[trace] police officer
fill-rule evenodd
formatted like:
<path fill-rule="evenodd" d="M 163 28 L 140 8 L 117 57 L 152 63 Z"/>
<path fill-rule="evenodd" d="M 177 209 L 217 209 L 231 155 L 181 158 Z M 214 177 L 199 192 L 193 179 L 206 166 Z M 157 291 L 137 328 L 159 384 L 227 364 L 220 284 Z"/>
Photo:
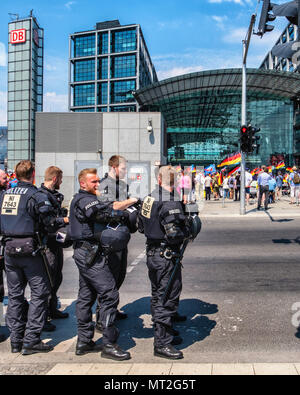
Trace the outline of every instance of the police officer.
<path fill-rule="evenodd" d="M 1 249 L 3 251 L 0 255 L 0 303 L 4 302 L 3 301 L 4 295 L 4 283 L 3 279 L 4 263 L 4 254 L 3 245 Z M 0 202 L 1 200 L 3 195 L 7 188 L 8 182 L 7 174 L 2 170 L 0 170 Z M 5 335 L 0 333 L 0 342 L 2 342 L 6 340 L 6 339 Z"/>
<path fill-rule="evenodd" d="M 182 279 L 181 268 L 178 269 L 170 288 L 167 301 L 163 302 L 163 297 L 174 267 L 173 259 L 166 259 L 166 251 L 172 252 L 173 256 L 180 253 L 180 247 L 185 238 L 189 236 L 189 228 L 186 223 L 183 204 L 174 198 L 174 184 L 176 177 L 176 172 L 171 166 L 165 166 L 160 168 L 158 176 L 158 185 L 151 195 L 145 198 L 140 214 L 140 229 L 145 235 L 147 239 L 147 265 L 152 288 L 151 310 L 154 327 L 154 355 L 159 357 L 171 359 L 182 359 L 184 354 L 173 346 L 182 343 L 181 337 L 174 337 L 174 331 L 172 327 L 172 318 L 177 311 L 179 298 L 182 288 Z"/>
<path fill-rule="evenodd" d="M 53 347 L 41 341 L 40 336 L 46 319 L 48 300 L 50 293 L 50 284 L 45 265 L 40 253 L 36 250 L 37 231 L 41 237 L 47 232 L 53 232 L 55 228 L 54 215 L 51 204 L 48 200 L 46 195 L 40 192 L 33 184 L 35 176 L 34 163 L 25 160 L 18 163 L 15 170 L 18 181 L 18 186 L 4 192 L 1 203 L 1 232 L 5 238 L 5 265 L 9 300 L 6 321 L 11 333 L 11 351 L 14 353 L 22 351 L 23 355 L 52 351 Z M 24 313 L 24 306 L 25 302 L 24 293 L 28 283 L 32 294 L 26 319 Z"/>
<path fill-rule="evenodd" d="M 69 317 L 68 313 L 61 312 L 57 308 L 58 297 L 57 296 L 57 292 L 62 282 L 63 278 L 62 274 L 64 257 L 63 256 L 63 248 L 56 242 L 56 234 L 49 234 L 47 242 L 48 252 L 48 257 L 52 270 L 53 287 L 51 291 L 51 295 L 49 303 L 49 314 L 51 319 L 64 319 Z M 69 220 L 67 216 L 67 210 L 62 208 L 62 204 L 65 197 L 58 191 L 62 182 L 63 174 L 62 170 L 55 166 L 52 166 L 46 169 L 45 174 L 44 182 L 39 190 L 47 196 L 53 208 L 56 218 L 55 220 L 57 228 L 61 228 L 68 224 Z"/>
<path fill-rule="evenodd" d="M 128 185 L 123 180 L 125 177 L 127 169 L 126 164 L 126 159 L 118 154 L 110 158 L 108 163 L 109 169 L 109 173 L 107 173 L 105 178 L 101 180 L 99 190 L 99 201 L 104 202 L 111 203 L 115 202 L 115 206 L 116 210 L 124 210 L 138 202 L 136 198 L 129 198 L 128 191 Z M 110 254 L 108 259 L 110 267 L 114 275 L 118 291 L 126 278 L 128 249 L 126 247 L 123 251 Z M 99 297 L 98 301 L 98 305 L 96 313 L 96 327 L 101 333 L 102 331 L 101 323 L 99 321 L 99 310 L 101 301 Z M 123 312 L 118 311 L 116 318 L 119 320 L 126 319 L 128 315 Z"/>
<path fill-rule="evenodd" d="M 98 352 L 102 350 L 101 356 L 107 358 L 119 361 L 130 359 L 130 354 L 119 347 L 116 343 L 118 338 L 119 332 L 114 324 L 116 317 L 119 300 L 119 295 L 115 280 L 113 275 L 99 244 L 95 238 L 95 228 L 96 224 L 105 224 L 109 222 L 109 218 L 113 215 L 113 211 L 116 207 L 114 203 L 103 203 L 99 201 L 96 195 L 99 187 L 100 180 L 95 169 L 84 169 L 79 175 L 80 191 L 73 198 L 70 209 L 70 229 L 71 237 L 74 242 L 74 259 L 79 271 L 79 290 L 76 308 L 76 313 L 78 324 L 78 339 L 76 347 L 76 355 L 82 355 L 92 352 Z M 103 329 L 103 348 L 93 342 L 94 332 L 94 325 L 92 319 L 92 308 L 99 294 L 101 302 L 99 317 L 101 325 Z"/>

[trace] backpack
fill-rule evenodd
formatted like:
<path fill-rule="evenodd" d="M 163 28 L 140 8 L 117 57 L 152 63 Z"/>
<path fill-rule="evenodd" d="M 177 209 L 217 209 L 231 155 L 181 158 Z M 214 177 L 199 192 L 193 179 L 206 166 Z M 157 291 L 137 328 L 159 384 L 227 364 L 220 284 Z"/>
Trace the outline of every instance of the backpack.
<path fill-rule="evenodd" d="M 300 177 L 299 173 L 295 173 L 293 181 L 295 185 L 296 185 L 300 184 Z"/>

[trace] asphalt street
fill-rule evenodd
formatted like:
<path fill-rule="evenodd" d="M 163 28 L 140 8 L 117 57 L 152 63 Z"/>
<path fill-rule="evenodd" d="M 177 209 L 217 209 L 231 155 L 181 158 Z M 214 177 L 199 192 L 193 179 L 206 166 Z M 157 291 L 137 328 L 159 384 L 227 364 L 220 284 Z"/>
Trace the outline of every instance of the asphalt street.
<path fill-rule="evenodd" d="M 211 218 L 203 220 L 203 230 L 195 242 L 188 247 L 183 264 L 183 291 L 180 306 L 180 313 L 188 316 L 188 320 L 176 326 L 185 341 L 179 348 L 184 352 L 186 363 L 217 363 L 300 362 L 300 333 L 296 330 L 300 319 L 300 277 L 299 255 L 300 245 L 300 218 L 292 219 L 274 219 L 267 216 L 263 218 L 250 218 L 246 220 L 223 218 Z M 164 362 L 153 356 L 153 335 L 150 312 L 150 283 L 148 278 L 144 252 L 145 248 L 143 235 L 137 234 L 132 237 L 129 248 L 129 262 L 127 278 L 121 290 L 121 309 L 129 315 L 128 319 L 118 323 L 121 333 L 119 341 L 120 345 L 131 352 L 133 362 Z M 52 334 L 43 334 L 43 339 L 51 340 L 57 348 L 49 360 L 59 362 L 72 358 L 73 362 L 77 360 L 74 355 L 76 336 L 75 302 L 78 288 L 78 273 L 71 256 L 72 252 L 67 250 L 64 271 L 64 281 L 59 293 L 63 306 L 71 314 L 68 320 L 55 321 L 58 330 Z M 99 361 L 99 355 L 91 355 L 82 358 L 80 362 Z M 0 345 L 0 351 L 9 352 L 9 342 Z M 31 356 L 32 363 L 39 360 L 39 356 Z M 96 333 L 95 340 L 101 339 L 101 335 Z"/>

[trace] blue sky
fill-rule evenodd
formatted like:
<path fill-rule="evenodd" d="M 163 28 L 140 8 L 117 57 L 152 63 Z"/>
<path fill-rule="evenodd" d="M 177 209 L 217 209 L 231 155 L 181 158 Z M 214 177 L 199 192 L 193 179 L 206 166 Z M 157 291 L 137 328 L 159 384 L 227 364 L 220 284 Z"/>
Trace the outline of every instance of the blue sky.
<path fill-rule="evenodd" d="M 1 0 L 0 7 L 0 125 L 6 125 L 7 57 L 7 26 L 10 19 L 9 13 L 16 13 L 23 17 L 28 15 L 31 9 L 45 32 L 44 111 L 67 111 L 68 67 L 68 35 L 74 32 L 93 29 L 96 23 L 105 20 L 119 19 L 121 24 L 140 23 L 152 58 L 160 79 L 191 72 L 211 69 L 237 67 L 241 67 L 242 40 L 249 24 L 251 14 L 255 12 L 257 7 L 257 0 L 112 0 L 50 0 Z M 249 54 L 248 67 L 258 67 L 263 60 L 265 54 L 270 50 L 286 24 L 285 18 L 278 18 L 275 23 L 277 29 L 261 38 L 254 36 Z M 276 3 L 281 3 L 285 0 L 277 0 Z"/>

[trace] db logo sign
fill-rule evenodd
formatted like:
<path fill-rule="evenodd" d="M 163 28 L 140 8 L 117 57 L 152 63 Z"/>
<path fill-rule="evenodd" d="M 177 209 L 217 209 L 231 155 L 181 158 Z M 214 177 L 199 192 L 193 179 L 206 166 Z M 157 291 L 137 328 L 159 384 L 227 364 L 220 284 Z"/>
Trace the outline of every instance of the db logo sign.
<path fill-rule="evenodd" d="M 12 44 L 25 43 L 26 41 L 26 29 L 19 29 L 21 30 L 17 30 L 11 31 L 10 36 L 10 43 Z"/>

